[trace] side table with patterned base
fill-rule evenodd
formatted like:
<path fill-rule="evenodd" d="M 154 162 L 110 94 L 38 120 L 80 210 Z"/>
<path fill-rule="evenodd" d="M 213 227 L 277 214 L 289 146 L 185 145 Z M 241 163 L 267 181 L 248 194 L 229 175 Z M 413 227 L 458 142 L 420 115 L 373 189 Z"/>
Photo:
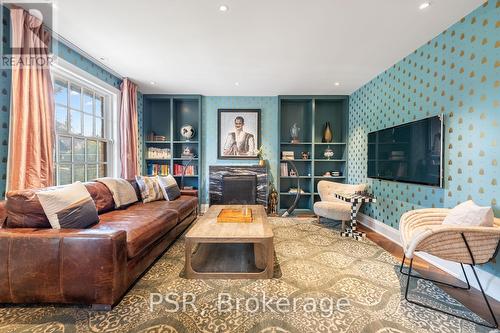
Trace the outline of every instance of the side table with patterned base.
<path fill-rule="evenodd" d="M 342 193 L 335 193 L 335 198 L 342 200 L 351 204 L 351 225 L 346 228 L 346 230 L 341 232 L 341 236 L 346 237 L 351 237 L 357 240 L 361 240 L 366 234 L 357 230 L 357 214 L 358 204 L 367 203 L 373 203 L 377 200 L 373 197 L 360 194 Z"/>

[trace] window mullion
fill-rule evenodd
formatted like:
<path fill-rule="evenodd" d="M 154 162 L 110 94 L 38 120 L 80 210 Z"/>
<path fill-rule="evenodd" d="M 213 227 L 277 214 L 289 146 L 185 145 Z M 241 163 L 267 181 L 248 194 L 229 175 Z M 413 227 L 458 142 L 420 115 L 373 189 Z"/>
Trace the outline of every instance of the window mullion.
<path fill-rule="evenodd" d="M 113 115 L 109 114 L 110 110 L 109 99 L 107 95 L 100 96 L 97 91 L 70 79 L 63 78 L 66 84 L 67 92 L 67 102 L 64 107 L 66 110 L 66 130 L 56 130 L 56 143 L 55 147 L 56 151 L 56 155 L 54 159 L 56 169 L 55 180 L 58 185 L 62 182 L 76 181 L 76 167 L 84 167 L 84 180 L 88 181 L 90 176 L 89 165 L 92 165 L 91 170 L 96 169 L 92 172 L 92 176 L 101 177 L 106 176 L 110 162 L 110 157 L 112 138 L 107 137 L 111 130 L 107 120 Z M 80 107 L 75 113 L 80 111 L 81 133 L 77 134 L 71 130 L 72 116 L 71 98 L 72 86 L 79 88 L 80 98 Z M 92 131 L 89 136 L 85 136 L 86 128 L 84 95 L 87 90 L 92 99 L 91 114 L 92 119 L 91 121 Z M 64 138 L 65 145 L 69 140 L 70 146 L 70 156 L 66 153 L 63 161 L 60 157 L 60 150 L 64 148 L 60 145 L 61 134 Z M 84 145 L 83 149 L 79 150 L 84 152 L 84 157 L 83 161 L 77 159 L 75 147 L 77 141 L 82 140 Z M 88 140 L 92 140 L 97 145 L 96 150 L 96 156 L 90 161 L 89 159 Z M 70 178 L 66 176 L 61 179 L 59 170 L 62 163 L 67 166 L 71 167 Z M 107 154 L 102 161 L 100 157 L 101 149 L 101 143 L 105 146 L 103 150 Z M 97 97 L 101 105 L 100 116 L 97 116 Z M 100 165 L 106 168 L 106 173 L 101 174 Z M 97 131 L 97 124 L 100 123 L 101 129 L 99 133 Z M 67 176 L 67 168 L 64 168 Z M 62 103 L 57 106 L 63 107 Z M 70 157 L 69 161 L 66 157 Z M 78 172 L 82 171 L 78 168 Z"/>
<path fill-rule="evenodd" d="M 71 137 L 71 182 L 73 183 L 75 178 L 74 177 L 75 162 L 74 159 L 74 137 Z"/>

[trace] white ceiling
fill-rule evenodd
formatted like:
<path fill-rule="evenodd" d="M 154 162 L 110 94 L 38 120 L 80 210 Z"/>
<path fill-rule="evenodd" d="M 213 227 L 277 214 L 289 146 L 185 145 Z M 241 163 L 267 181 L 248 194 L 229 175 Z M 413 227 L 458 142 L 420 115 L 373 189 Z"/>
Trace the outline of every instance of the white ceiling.
<path fill-rule="evenodd" d="M 104 57 L 104 64 L 137 82 L 142 93 L 196 93 L 206 95 L 256 95 L 305 94 L 349 94 L 435 36 L 484 2 L 480 0 L 433 0 L 426 10 L 417 9 L 424 0 L 144 0 L 58 0 L 54 30 L 97 59 Z M 220 4 L 226 4 L 230 9 L 225 13 L 218 10 Z M 341 82 L 340 86 L 335 86 L 333 82 Z"/>

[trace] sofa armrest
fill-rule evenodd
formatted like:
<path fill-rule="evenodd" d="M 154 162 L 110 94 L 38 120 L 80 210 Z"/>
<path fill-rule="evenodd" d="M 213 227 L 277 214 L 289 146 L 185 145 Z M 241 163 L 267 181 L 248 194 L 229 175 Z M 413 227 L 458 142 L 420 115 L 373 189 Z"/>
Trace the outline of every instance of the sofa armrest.
<path fill-rule="evenodd" d="M 429 225 L 424 227 L 422 231 L 413 238 L 410 243 L 407 251 L 411 255 L 416 251 L 426 252 L 440 258 L 466 264 L 483 264 L 489 262 L 497 253 L 500 243 L 500 227 L 465 226 L 457 225 Z M 466 245 L 464 238 L 467 241 Z"/>
<path fill-rule="evenodd" d="M 6 201 L 4 200 L 0 200 L 0 229 L 4 227 L 7 218 Z"/>
<path fill-rule="evenodd" d="M 18 228 L 14 229 L 0 229 L 0 256 L 2 260 L 0 264 L 0 303 L 71 303 L 112 305 L 116 303 L 127 289 L 126 280 L 127 263 L 126 240 L 126 233 L 122 231 L 99 230 L 87 229 L 82 230 L 70 229 L 39 229 Z"/>
<path fill-rule="evenodd" d="M 198 190 L 188 190 L 182 189 L 181 191 L 181 195 L 190 196 L 192 196 L 197 197 L 198 195 Z"/>

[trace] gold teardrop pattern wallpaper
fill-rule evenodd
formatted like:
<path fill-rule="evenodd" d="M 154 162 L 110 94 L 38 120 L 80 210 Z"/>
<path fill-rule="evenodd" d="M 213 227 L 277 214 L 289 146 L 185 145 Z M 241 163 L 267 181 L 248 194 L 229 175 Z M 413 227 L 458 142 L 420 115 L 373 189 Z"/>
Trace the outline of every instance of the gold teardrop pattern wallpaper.
<path fill-rule="evenodd" d="M 371 190 L 378 199 L 377 203 L 366 205 L 363 209 L 364 213 L 397 229 L 401 215 L 408 210 L 432 207 L 451 207 L 470 199 L 481 205 L 494 207 L 495 216 L 500 217 L 500 197 L 498 187 L 500 176 L 499 168 L 500 148 L 500 0 L 493 0 L 485 3 L 442 33 L 373 79 L 351 95 L 349 111 L 349 183 L 368 183 Z M 443 188 L 367 179 L 367 133 L 440 114 L 444 116 L 444 184 Z M 499 264 L 491 269 L 500 273 Z"/>

